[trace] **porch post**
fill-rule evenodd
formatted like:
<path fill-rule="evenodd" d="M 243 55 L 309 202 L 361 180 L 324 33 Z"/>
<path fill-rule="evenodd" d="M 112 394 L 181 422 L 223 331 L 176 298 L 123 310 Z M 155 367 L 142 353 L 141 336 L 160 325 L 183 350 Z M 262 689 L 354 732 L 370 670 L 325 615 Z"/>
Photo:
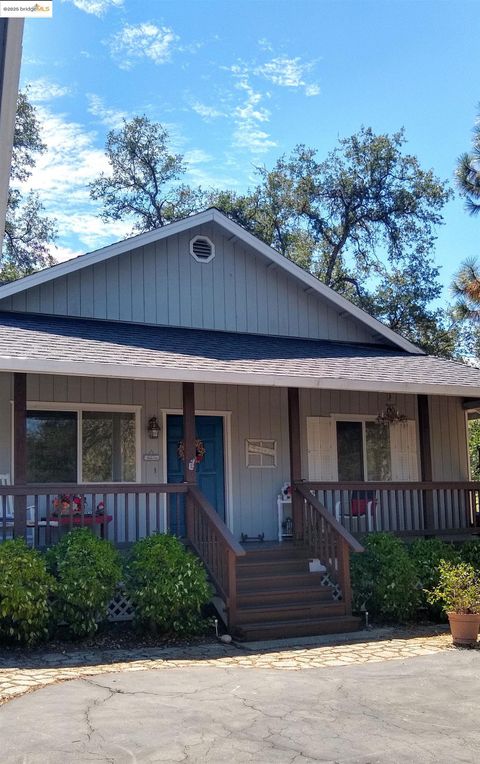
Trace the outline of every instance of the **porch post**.
<path fill-rule="evenodd" d="M 184 452 L 184 481 L 189 484 L 196 483 L 195 459 L 196 455 L 195 440 L 195 404 L 194 383 L 183 382 L 183 430 Z M 185 497 L 185 506 L 186 514 L 185 518 L 187 538 L 192 538 L 193 532 L 193 503 L 190 495 L 188 492 Z M 193 469 L 189 468 L 193 465 Z"/>
<path fill-rule="evenodd" d="M 421 478 L 422 482 L 432 482 L 433 478 L 432 463 L 430 428 L 429 403 L 427 395 L 417 395 L 419 430 L 420 454 Z M 434 520 L 433 495 L 432 491 L 423 491 L 423 500 L 424 525 L 426 530 L 434 530 L 435 525 Z"/>
<path fill-rule="evenodd" d="M 14 384 L 13 445 L 14 485 L 20 486 L 26 485 L 27 479 L 26 436 L 26 411 L 27 399 L 26 388 L 27 378 L 25 373 L 14 373 Z M 15 495 L 14 500 L 14 535 L 17 538 L 26 536 L 26 507 L 27 499 L 26 495 Z"/>
<path fill-rule="evenodd" d="M 294 533 L 297 540 L 303 538 L 303 504 L 302 497 L 293 489 L 293 484 L 301 480 L 301 450 L 300 427 L 299 392 L 299 388 L 288 388 L 288 413 L 289 435 L 290 465 L 290 480 L 292 487 L 292 512 L 294 528 Z"/>

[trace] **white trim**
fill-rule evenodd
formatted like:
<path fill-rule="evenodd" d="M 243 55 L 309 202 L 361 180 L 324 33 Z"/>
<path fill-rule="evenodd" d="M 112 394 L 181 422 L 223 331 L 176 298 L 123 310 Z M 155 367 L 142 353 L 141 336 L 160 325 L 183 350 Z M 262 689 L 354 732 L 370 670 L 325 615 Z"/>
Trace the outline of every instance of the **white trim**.
<path fill-rule="evenodd" d="M 56 265 L 0 287 L 0 300 L 17 293 L 119 255 L 207 223 L 214 222 L 294 277 L 339 309 L 354 317 L 372 330 L 374 334 L 384 337 L 406 351 L 424 355 L 423 351 L 322 283 L 316 278 L 229 219 L 217 209 L 211 208 L 202 212 L 150 232 L 144 233 Z"/>
<path fill-rule="evenodd" d="M 226 410 L 221 411 L 215 410 L 199 410 L 195 409 L 195 416 L 216 416 L 223 417 L 224 457 L 225 523 L 231 532 L 233 532 L 233 471 L 232 456 L 231 433 L 231 424 L 232 410 Z M 162 438 L 163 460 L 162 468 L 163 472 L 163 481 L 167 482 L 168 469 L 167 466 L 167 415 L 183 415 L 183 410 L 176 408 L 163 408 L 161 411 L 163 439 Z M 166 505 L 164 506 L 164 527 L 167 528 Z"/>
<path fill-rule="evenodd" d="M 107 404 L 56 402 L 27 401 L 26 408 L 33 411 L 65 411 L 79 413 L 86 411 L 104 412 L 135 413 L 135 444 L 136 456 L 135 460 L 136 476 L 134 483 L 142 483 L 142 460 L 141 419 L 142 405 Z M 77 483 L 83 483 L 82 468 L 83 451 L 82 446 L 82 416 L 77 418 Z M 92 485 L 99 483 L 117 485 L 121 483 L 131 481 L 88 481 Z M 13 401 L 12 404 L 12 456 L 11 460 L 13 469 L 14 456 L 13 439 Z"/>
<path fill-rule="evenodd" d="M 21 372 L 68 376 L 114 378 L 127 379 L 137 381 L 191 382 L 203 383 L 279 387 L 296 387 L 300 388 L 395 393 L 476 397 L 480 395 L 480 386 L 452 384 L 420 383 L 414 381 L 404 382 L 352 379 L 341 377 L 328 377 L 302 376 L 231 371 L 213 371 L 188 368 L 174 368 L 147 366 L 138 366 L 92 362 L 84 362 L 75 364 L 70 361 L 63 361 L 43 359 L 13 359 L 0 357 L 0 372 Z"/>

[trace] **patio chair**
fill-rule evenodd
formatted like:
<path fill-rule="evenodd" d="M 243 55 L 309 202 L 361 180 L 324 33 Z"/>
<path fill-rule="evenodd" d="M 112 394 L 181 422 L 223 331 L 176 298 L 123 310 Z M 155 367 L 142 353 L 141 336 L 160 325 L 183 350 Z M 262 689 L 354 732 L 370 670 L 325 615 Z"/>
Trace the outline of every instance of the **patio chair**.
<path fill-rule="evenodd" d="M 352 524 L 353 518 L 357 524 L 357 530 L 359 530 L 360 518 L 364 517 L 366 520 L 366 529 L 369 533 L 374 530 L 374 520 L 377 503 L 377 499 L 372 491 L 353 491 L 349 497 L 347 503 L 341 500 L 336 503 L 335 508 L 335 515 L 338 522 L 345 526 L 344 519 L 349 518 L 348 529 L 353 531 Z M 345 505 L 346 503 L 349 511 L 345 511 Z"/>

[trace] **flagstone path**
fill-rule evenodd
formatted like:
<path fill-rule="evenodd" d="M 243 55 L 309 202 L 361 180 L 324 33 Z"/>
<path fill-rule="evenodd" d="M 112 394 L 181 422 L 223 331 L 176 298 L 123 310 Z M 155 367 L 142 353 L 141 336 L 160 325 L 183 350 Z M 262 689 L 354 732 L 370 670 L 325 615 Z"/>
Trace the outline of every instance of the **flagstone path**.
<path fill-rule="evenodd" d="M 127 672 L 156 669 L 160 670 L 201 665 L 296 671 L 405 659 L 432 654 L 452 649 L 450 634 L 441 631 L 433 634 L 420 630 L 411 631 L 391 630 L 387 635 L 374 637 L 367 632 L 354 642 L 348 642 L 348 636 L 339 636 L 336 641 L 299 643 L 292 645 L 292 641 L 269 647 L 257 642 L 255 646 L 224 645 L 219 643 L 179 648 L 147 648 L 135 650 L 73 651 L 69 653 L 33 653 L 30 660 L 24 656 L 16 658 L 14 653 L 6 651 L 0 653 L 0 704 L 31 691 L 57 682 L 118 671 Z"/>

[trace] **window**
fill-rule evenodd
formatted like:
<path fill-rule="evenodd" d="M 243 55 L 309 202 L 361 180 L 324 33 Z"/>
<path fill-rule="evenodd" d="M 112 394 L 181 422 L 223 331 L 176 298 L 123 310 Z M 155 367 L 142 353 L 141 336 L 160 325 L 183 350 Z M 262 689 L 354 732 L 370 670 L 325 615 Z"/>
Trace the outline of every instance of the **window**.
<path fill-rule="evenodd" d="M 96 411 L 43 411 L 29 410 L 27 414 L 27 479 L 29 483 L 96 482 L 134 482 L 136 478 L 136 412 Z"/>
<path fill-rule="evenodd" d="M 336 421 L 338 471 L 338 478 L 339 482 L 348 481 L 388 481 L 392 479 L 391 453 L 390 442 L 390 426 L 381 425 L 374 421 Z"/>

